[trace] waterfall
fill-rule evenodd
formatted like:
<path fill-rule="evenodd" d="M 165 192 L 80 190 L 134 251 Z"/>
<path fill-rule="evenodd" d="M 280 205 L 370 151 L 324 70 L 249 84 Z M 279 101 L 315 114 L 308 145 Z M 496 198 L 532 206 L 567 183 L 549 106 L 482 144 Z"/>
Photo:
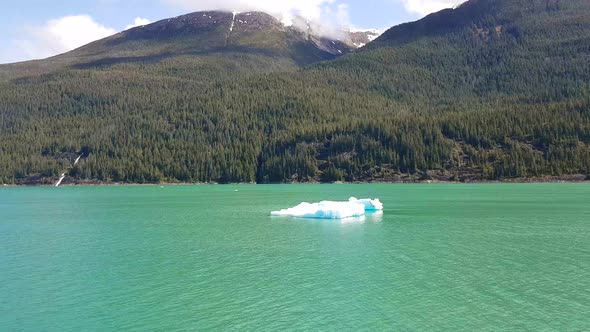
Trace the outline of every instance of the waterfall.
<path fill-rule="evenodd" d="M 63 172 L 65 173 L 62 173 L 59 179 L 54 186 L 57 187 L 59 187 L 65 178 L 67 173 L 68 172 Z M 80 154 L 76 159 L 71 167 L 68 168 L 70 169 L 77 165 L 81 158 L 82 158 L 83 154 Z"/>

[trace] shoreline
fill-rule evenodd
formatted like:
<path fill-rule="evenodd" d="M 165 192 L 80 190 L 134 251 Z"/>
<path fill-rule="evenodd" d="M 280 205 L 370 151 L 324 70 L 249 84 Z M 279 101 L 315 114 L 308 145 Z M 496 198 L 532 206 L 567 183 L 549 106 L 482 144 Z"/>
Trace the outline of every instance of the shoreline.
<path fill-rule="evenodd" d="M 382 181 L 376 181 L 330 182 L 300 182 L 278 183 L 253 183 L 249 182 L 239 183 L 192 183 L 188 182 L 184 183 L 171 182 L 151 183 L 135 183 L 95 182 L 65 183 L 58 187 L 139 187 L 143 186 L 147 187 L 164 186 L 209 186 L 254 185 L 327 185 L 334 184 L 338 185 L 355 184 L 359 185 L 366 184 L 390 185 L 403 184 L 413 184 L 417 185 L 436 184 L 539 184 L 562 183 L 590 183 L 590 179 L 582 175 L 575 175 L 573 176 L 547 177 L 533 178 L 519 178 L 496 180 L 479 180 L 457 181 L 434 180 Z M 56 187 L 52 184 L 1 184 L 0 188 L 29 187 Z"/>

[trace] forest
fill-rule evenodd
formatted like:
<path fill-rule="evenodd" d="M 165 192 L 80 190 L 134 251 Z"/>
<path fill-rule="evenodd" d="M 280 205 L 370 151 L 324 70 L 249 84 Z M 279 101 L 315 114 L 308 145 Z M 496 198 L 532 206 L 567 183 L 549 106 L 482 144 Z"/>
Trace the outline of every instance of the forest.
<path fill-rule="evenodd" d="M 446 10 L 415 22 L 394 27 L 363 49 L 333 60 L 316 62 L 298 67 L 273 54 L 233 49 L 196 56 L 184 54 L 166 58 L 117 61 L 83 66 L 70 65 L 43 72 L 0 65 L 0 184 L 51 184 L 66 170 L 69 183 L 262 183 L 319 182 L 480 181 L 572 176 L 590 179 L 590 3 L 579 0 L 564 2 L 533 0 L 472 0 L 453 10 Z M 74 168 L 71 163 L 80 155 L 84 156 Z"/>

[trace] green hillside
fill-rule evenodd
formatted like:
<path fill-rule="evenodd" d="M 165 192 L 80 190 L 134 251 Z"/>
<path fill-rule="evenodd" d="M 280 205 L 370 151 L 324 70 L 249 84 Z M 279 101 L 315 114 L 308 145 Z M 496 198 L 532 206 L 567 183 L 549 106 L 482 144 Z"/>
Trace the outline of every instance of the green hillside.
<path fill-rule="evenodd" d="M 228 29 L 207 24 L 209 30 L 182 25 L 168 36 L 167 20 L 103 40 L 62 56 L 39 62 L 0 67 L 0 165 L 0 183 L 52 183 L 80 153 L 83 161 L 69 171 L 68 182 L 253 182 L 320 181 L 485 180 L 590 174 L 590 5 L 587 1 L 495 0 L 472 0 L 456 9 L 433 14 L 420 21 L 394 27 L 361 50 L 338 58 L 310 37 L 265 22 L 255 33 L 237 30 L 234 39 L 222 33 Z"/>

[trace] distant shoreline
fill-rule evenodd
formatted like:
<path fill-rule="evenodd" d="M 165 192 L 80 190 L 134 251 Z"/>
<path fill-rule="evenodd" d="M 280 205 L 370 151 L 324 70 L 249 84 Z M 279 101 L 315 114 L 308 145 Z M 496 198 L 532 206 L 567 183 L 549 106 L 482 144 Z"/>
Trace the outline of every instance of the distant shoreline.
<path fill-rule="evenodd" d="M 206 186 L 217 185 L 221 186 L 236 185 L 290 185 L 297 184 L 312 185 L 335 184 L 389 184 L 393 185 L 398 184 L 495 184 L 538 184 L 561 183 L 590 183 L 590 179 L 584 175 L 573 175 L 569 176 L 549 177 L 521 178 L 517 178 L 497 180 L 476 180 L 456 181 L 434 180 L 418 180 L 396 181 L 364 181 L 342 182 L 299 182 L 277 183 L 216 183 L 212 182 L 208 183 L 172 182 L 150 183 L 125 183 L 92 181 L 72 183 L 64 183 L 59 187 L 88 187 L 127 186 L 131 187 L 136 186 L 144 186 L 148 187 L 155 186 Z M 55 187 L 51 184 L 2 184 L 0 187 Z"/>

